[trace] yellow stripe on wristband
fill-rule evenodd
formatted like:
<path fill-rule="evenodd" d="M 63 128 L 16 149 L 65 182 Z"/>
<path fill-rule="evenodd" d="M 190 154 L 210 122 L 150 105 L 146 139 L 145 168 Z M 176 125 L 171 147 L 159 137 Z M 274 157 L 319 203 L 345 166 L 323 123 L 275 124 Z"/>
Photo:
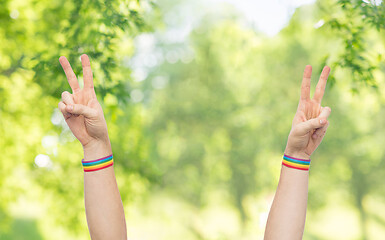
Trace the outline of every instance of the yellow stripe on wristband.
<path fill-rule="evenodd" d="M 112 167 L 113 163 L 113 159 L 110 160 L 101 164 L 96 165 L 92 166 L 83 166 L 85 172 L 86 171 L 93 171 L 100 170 L 106 167 L 111 165 Z"/>
<path fill-rule="evenodd" d="M 304 165 L 291 162 L 284 160 L 283 159 L 283 163 L 287 164 L 285 165 L 289 165 L 291 166 L 300 168 L 305 169 L 309 169 L 309 165 Z"/>

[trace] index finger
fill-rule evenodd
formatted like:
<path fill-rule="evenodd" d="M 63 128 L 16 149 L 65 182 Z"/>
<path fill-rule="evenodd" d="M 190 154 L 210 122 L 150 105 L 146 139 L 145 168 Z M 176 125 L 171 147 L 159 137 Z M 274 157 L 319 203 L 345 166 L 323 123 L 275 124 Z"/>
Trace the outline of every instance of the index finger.
<path fill-rule="evenodd" d="M 321 103 L 324 93 L 327 81 L 327 79 L 329 75 L 330 71 L 330 67 L 326 66 L 324 67 L 317 85 L 316 88 L 313 99 L 317 102 L 320 103 Z"/>
<path fill-rule="evenodd" d="M 301 88 L 301 93 L 300 100 L 309 100 L 310 98 L 310 87 L 311 81 L 312 67 L 311 65 L 307 65 L 305 68 L 304 72 L 303 77 Z"/>
<path fill-rule="evenodd" d="M 85 54 L 84 53 L 81 57 L 82 66 L 83 68 L 83 72 L 84 88 L 94 88 L 93 80 L 92 69 L 91 71 L 90 61 L 87 55 Z"/>
<path fill-rule="evenodd" d="M 75 92 L 79 90 L 80 89 L 79 84 L 77 80 L 76 76 L 71 67 L 70 64 L 66 58 L 67 57 L 61 56 L 59 59 L 59 61 L 66 75 L 67 79 L 68 82 L 73 92 Z"/>

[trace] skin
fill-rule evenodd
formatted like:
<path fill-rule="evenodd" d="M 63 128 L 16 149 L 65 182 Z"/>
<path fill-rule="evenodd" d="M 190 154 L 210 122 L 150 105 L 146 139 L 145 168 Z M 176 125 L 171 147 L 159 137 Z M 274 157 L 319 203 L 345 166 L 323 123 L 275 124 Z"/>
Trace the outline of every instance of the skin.
<path fill-rule="evenodd" d="M 84 88 L 80 89 L 78 81 L 67 59 L 62 56 L 59 60 L 67 77 L 68 82 L 72 90 L 72 94 L 66 91 L 62 93 L 62 100 L 58 105 L 68 125 L 75 137 L 79 140 L 83 147 L 85 161 L 95 160 L 112 154 L 111 146 L 102 108 L 96 98 L 93 82 L 93 78 L 89 58 L 84 53 L 81 57 L 83 69 Z M 123 207 L 116 181 L 113 166 L 99 171 L 84 173 L 84 185 L 86 216 L 91 238 L 96 240 L 101 239 L 127 239 L 127 233 Z M 265 234 L 265 239 L 302 239 L 305 222 L 308 190 L 308 172 L 282 166 L 281 174 L 275 197 L 268 218 Z M 310 100 L 310 88 L 311 66 L 306 66 L 301 89 L 301 96 L 297 111 L 294 118 L 291 131 L 288 138 L 285 154 L 296 158 L 309 159 L 322 140 L 329 124 L 327 120 L 331 112 L 330 108 L 320 106 L 330 68 L 324 68 L 316 88 L 314 97 Z"/>
<path fill-rule="evenodd" d="M 81 89 L 75 74 L 72 69 L 67 59 L 63 56 L 59 58 L 60 63 L 66 75 L 69 84 L 72 90 L 72 94 L 66 91 L 62 93 L 62 99 L 59 103 L 58 106 L 64 117 L 67 124 L 74 135 L 83 146 L 84 156 L 84 161 L 89 161 L 105 157 L 112 154 L 111 146 L 108 134 L 107 127 L 102 108 L 97 99 L 94 88 L 93 79 L 90 63 L 88 56 L 84 54 L 81 57 L 83 72 L 84 87 Z M 84 172 L 84 190 L 86 215 L 90 234 L 92 240 L 107 239 L 127 239 L 127 232 L 124 211 L 120 195 L 116 181 L 113 167 L 109 167 L 98 171 L 90 172 Z"/>
<path fill-rule="evenodd" d="M 282 165 L 280 178 L 276 192 L 269 215 L 266 227 L 264 239 L 267 240 L 283 239 L 292 240 L 302 239 L 305 224 L 308 193 L 308 186 L 309 172 L 291 168 Z M 301 89 L 301 94 L 298 108 L 293 120 L 292 127 L 288 139 L 285 154 L 295 158 L 306 159 L 310 159 L 311 154 L 314 152 L 321 142 L 329 125 L 328 118 L 331 112 L 330 107 L 321 107 L 321 102 L 323 97 L 328 76 L 330 72 L 330 68 L 325 66 L 319 79 L 313 99 L 310 98 L 310 87 L 312 68 L 309 64 L 305 69 Z"/>

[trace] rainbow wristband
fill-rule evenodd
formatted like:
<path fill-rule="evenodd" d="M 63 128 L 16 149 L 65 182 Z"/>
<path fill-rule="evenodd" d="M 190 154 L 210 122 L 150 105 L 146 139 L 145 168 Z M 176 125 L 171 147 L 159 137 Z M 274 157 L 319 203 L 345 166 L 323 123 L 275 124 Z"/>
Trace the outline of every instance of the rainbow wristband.
<path fill-rule="evenodd" d="M 112 154 L 106 157 L 90 161 L 84 161 L 84 159 L 82 159 L 82 163 L 84 171 L 85 172 L 89 172 L 101 170 L 109 167 L 113 165 L 113 156 Z"/>
<path fill-rule="evenodd" d="M 287 167 L 296 169 L 301 170 L 308 171 L 310 166 L 310 159 L 306 160 L 307 159 L 300 159 L 288 156 L 289 155 L 284 154 L 282 164 L 283 165 Z"/>

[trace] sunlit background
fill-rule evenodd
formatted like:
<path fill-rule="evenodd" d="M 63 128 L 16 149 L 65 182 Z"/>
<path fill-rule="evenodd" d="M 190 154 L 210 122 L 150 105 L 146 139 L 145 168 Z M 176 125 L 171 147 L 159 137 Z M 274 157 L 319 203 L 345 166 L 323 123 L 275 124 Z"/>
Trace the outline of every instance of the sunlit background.
<path fill-rule="evenodd" d="M 58 61 L 59 55 L 67 56 L 80 80 L 82 79 L 80 56 L 84 52 L 90 55 L 98 98 L 103 105 L 113 149 L 118 184 L 125 208 L 129 240 L 177 239 L 189 240 L 262 239 L 268 213 L 278 181 L 281 159 L 297 104 L 302 72 L 306 64 L 313 65 L 313 86 L 325 64 L 332 68 L 323 104 L 332 108 L 329 130 L 322 144 L 312 157 L 308 209 L 304 239 L 385 239 L 385 233 L 385 147 L 384 47 L 385 7 L 383 1 L 305 0 L 168 0 L 64 1 L 0 0 L 0 146 L 3 158 L 0 165 L 0 239 L 89 239 L 84 210 L 83 195 L 82 148 L 68 128 L 57 106 L 62 91 L 70 90 Z"/>

